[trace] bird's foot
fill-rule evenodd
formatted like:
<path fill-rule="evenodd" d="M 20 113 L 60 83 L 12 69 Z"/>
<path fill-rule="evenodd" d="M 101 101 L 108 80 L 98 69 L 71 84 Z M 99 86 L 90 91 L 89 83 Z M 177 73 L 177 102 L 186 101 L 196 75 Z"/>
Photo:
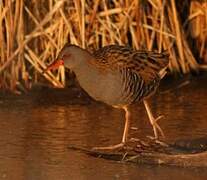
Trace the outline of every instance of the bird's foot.
<path fill-rule="evenodd" d="M 163 137 L 165 137 L 163 130 L 161 128 L 157 122 L 159 122 L 157 121 L 164 117 L 162 114 L 161 116 L 159 116 L 156 118 L 152 118 L 150 121 L 153 128 L 154 136 L 155 139 L 158 139 L 159 135 L 159 134 Z"/>
<path fill-rule="evenodd" d="M 114 145 L 103 147 L 93 147 L 92 150 L 113 150 L 123 148 L 125 145 L 125 143 L 121 142 L 123 143 L 121 143 Z"/>

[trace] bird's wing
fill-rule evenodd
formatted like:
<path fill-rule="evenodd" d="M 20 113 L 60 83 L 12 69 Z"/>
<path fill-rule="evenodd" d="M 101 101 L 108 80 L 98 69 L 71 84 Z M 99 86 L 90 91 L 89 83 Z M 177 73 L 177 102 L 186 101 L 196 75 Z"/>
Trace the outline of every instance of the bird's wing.
<path fill-rule="evenodd" d="M 113 45 L 109 45 L 111 46 L 106 46 L 98 50 L 93 53 L 94 59 L 95 59 L 94 64 L 107 71 L 107 70 L 120 69 L 128 69 L 142 77 L 145 81 L 145 82 L 149 82 L 160 76 L 159 74 L 162 69 L 166 68 L 169 62 L 169 56 L 167 52 L 165 51 L 161 53 L 154 52 L 152 51 L 148 51 L 134 50 L 129 47 L 123 46 Z"/>

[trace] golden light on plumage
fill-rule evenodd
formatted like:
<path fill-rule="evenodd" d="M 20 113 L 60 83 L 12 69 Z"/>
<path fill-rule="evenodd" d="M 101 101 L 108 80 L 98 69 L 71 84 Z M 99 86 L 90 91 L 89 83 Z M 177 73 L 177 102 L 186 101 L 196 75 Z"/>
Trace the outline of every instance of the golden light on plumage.
<path fill-rule="evenodd" d="M 169 56 L 167 52 L 159 53 L 151 51 L 137 50 L 125 46 L 113 45 L 106 46 L 95 51 L 91 54 L 86 50 L 74 45 L 66 44 L 59 54 L 58 59 L 51 64 L 47 69 L 53 69 L 64 63 L 64 67 L 71 69 L 76 75 L 81 87 L 93 98 L 99 101 L 101 101 L 116 108 L 123 109 L 125 112 L 125 127 L 121 143 L 115 145 L 104 147 L 99 147 L 95 149 L 112 149 L 122 147 L 127 141 L 128 134 L 130 123 L 130 112 L 127 107 L 137 101 L 143 101 L 151 124 L 152 125 L 155 138 L 158 138 L 159 133 L 164 137 L 164 133 L 156 121 L 161 117 L 154 118 L 146 99 L 154 93 L 159 85 L 160 80 L 165 74 L 165 70 L 169 62 Z"/>

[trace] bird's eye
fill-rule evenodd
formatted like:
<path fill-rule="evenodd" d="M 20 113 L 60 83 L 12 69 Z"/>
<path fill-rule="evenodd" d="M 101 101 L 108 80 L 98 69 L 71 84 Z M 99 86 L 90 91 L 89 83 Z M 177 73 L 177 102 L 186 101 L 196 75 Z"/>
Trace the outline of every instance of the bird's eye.
<path fill-rule="evenodd" d="M 68 58 L 72 55 L 68 54 L 64 54 L 62 57 L 62 59 Z"/>

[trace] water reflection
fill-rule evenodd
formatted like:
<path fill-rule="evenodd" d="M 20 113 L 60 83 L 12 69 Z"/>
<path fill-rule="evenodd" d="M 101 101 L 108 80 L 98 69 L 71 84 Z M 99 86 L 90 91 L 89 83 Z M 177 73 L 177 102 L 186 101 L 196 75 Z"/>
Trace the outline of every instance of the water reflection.
<path fill-rule="evenodd" d="M 38 99 L 28 97 L 9 100 L 5 99 L 1 100 L 0 108 L 0 124 L 1 128 L 0 135 L 0 172 L 0 179 L 75 179 L 139 179 L 166 179 L 166 177 L 188 179 L 205 179 L 207 172 L 200 169 L 182 169 L 173 167 L 153 167 L 153 166 L 125 164 L 88 157 L 88 156 L 80 153 L 71 151 L 66 148 L 70 144 L 74 144 L 78 146 L 91 146 L 89 147 L 118 143 L 121 139 L 124 123 L 124 112 L 120 110 L 114 109 L 103 104 L 90 101 L 84 104 L 74 101 L 70 104 L 70 100 L 58 102 L 58 97 L 55 97 L 57 101 L 41 103 Z M 198 86 L 196 82 L 175 91 L 163 93 L 159 93 L 151 99 L 150 103 L 153 107 L 153 111 L 158 115 L 162 114 L 166 117 L 159 122 L 164 130 L 167 139 L 173 141 L 177 139 L 199 137 L 206 135 L 207 120 L 207 114 L 206 109 L 207 105 L 207 101 L 206 97 L 207 93 L 205 86 Z M 147 135 L 152 135 L 152 130 L 142 103 L 131 106 L 132 118 L 132 126 L 139 128 L 131 131 L 131 136 L 143 138 Z"/>

